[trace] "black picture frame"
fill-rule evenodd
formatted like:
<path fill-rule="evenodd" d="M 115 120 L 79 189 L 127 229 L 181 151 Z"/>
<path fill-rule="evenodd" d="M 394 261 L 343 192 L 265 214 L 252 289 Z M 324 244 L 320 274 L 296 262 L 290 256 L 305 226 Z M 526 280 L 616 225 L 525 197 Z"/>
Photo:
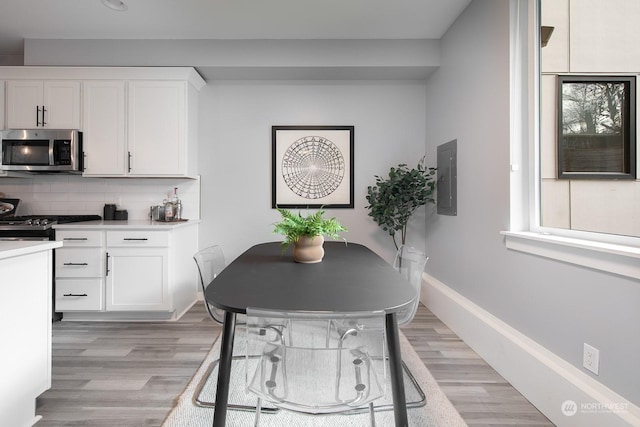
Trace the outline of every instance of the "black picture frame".
<path fill-rule="evenodd" d="M 559 75 L 557 87 L 557 175 L 558 179 L 635 179 L 637 174 L 636 155 L 636 76 Z"/>
<path fill-rule="evenodd" d="M 354 126 L 308 125 L 288 125 L 286 126 L 272 126 L 272 208 L 353 208 L 354 204 Z"/>

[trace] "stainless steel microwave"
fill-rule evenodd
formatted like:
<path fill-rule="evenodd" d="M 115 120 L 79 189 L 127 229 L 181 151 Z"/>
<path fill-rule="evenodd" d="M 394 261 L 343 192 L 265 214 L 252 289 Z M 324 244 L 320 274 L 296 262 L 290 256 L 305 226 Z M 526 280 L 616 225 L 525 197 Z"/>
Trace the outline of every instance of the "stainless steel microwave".
<path fill-rule="evenodd" d="M 29 129 L 31 130 L 8 130 L 2 131 L 2 163 L 0 169 L 11 171 L 82 173 L 83 168 L 82 133 L 77 130 Z"/>

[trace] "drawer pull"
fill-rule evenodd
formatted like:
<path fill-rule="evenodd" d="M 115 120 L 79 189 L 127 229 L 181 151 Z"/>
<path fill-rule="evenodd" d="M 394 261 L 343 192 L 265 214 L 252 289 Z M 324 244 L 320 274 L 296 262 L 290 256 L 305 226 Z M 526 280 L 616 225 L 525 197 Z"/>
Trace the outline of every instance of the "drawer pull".
<path fill-rule="evenodd" d="M 89 239 L 85 237 L 76 238 L 70 237 L 66 237 L 62 239 L 66 241 L 86 241 Z"/>
<path fill-rule="evenodd" d="M 149 239 L 147 238 L 123 238 L 124 241 L 146 241 Z"/>
<path fill-rule="evenodd" d="M 86 266 L 89 264 L 87 263 L 76 263 L 68 262 L 70 263 L 65 263 L 62 265 L 69 266 Z"/>
<path fill-rule="evenodd" d="M 67 294 L 63 294 L 64 297 L 84 297 L 89 296 L 86 293 L 82 294 L 74 294 L 71 293 Z"/>

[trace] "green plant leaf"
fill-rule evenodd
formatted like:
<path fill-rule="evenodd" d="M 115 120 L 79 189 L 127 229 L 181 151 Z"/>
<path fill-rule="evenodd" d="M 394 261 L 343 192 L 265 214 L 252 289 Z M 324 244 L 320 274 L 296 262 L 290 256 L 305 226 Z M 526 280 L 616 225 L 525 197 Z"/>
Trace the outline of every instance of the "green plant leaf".
<path fill-rule="evenodd" d="M 396 231 L 401 231 L 403 245 L 406 234 L 406 226 L 411 216 L 416 209 L 428 203 L 435 203 L 433 196 L 435 189 L 435 176 L 437 169 L 432 167 L 427 168 L 424 164 L 427 157 L 423 157 L 415 168 L 409 169 L 406 164 L 400 164 L 396 167 L 391 167 L 387 179 L 375 174 L 376 185 L 367 187 L 366 199 L 368 203 L 369 215 L 383 230 L 387 231 L 394 240 L 394 244 L 398 247 L 395 237 Z"/>
<path fill-rule="evenodd" d="M 291 244 L 296 242 L 300 237 L 305 236 L 313 237 L 322 235 L 334 239 L 340 239 L 339 233 L 347 230 L 335 217 L 329 218 L 322 218 L 325 212 L 322 208 L 312 214 L 307 214 L 304 218 L 299 211 L 296 215 L 287 209 L 277 208 L 282 217 L 281 221 L 274 224 L 273 234 L 282 234 L 284 237 L 283 246 L 287 247 Z"/>

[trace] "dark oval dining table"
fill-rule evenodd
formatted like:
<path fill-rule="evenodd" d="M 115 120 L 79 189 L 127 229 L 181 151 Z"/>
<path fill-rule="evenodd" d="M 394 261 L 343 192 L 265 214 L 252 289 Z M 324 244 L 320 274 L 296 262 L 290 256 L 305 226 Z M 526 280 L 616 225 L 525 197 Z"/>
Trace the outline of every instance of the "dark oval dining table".
<path fill-rule="evenodd" d="M 416 296 L 416 290 L 385 261 L 365 246 L 356 243 L 324 242 L 325 254 L 323 261 L 315 264 L 302 264 L 293 261 L 291 250 L 283 251 L 280 241 L 254 245 L 226 267 L 207 288 L 205 296 L 208 303 L 225 311 L 221 341 L 219 369 L 213 427 L 225 427 L 226 420 L 234 334 L 237 313 L 246 313 L 247 307 L 293 311 L 385 311 L 385 328 L 396 426 L 408 426 L 408 422 L 401 361 L 401 355 L 396 317 L 396 312 L 409 304 Z"/>

